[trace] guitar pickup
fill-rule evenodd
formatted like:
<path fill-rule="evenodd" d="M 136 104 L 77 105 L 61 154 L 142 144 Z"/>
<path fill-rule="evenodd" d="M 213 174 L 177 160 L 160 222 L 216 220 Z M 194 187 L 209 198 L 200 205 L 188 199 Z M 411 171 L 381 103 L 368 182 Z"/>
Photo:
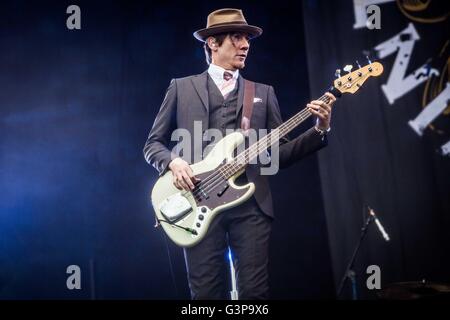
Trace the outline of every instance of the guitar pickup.
<path fill-rule="evenodd" d="M 228 183 L 225 183 L 222 188 L 217 194 L 218 197 L 219 195 L 219 197 L 223 195 L 224 192 L 228 189 L 229 185 Z"/>

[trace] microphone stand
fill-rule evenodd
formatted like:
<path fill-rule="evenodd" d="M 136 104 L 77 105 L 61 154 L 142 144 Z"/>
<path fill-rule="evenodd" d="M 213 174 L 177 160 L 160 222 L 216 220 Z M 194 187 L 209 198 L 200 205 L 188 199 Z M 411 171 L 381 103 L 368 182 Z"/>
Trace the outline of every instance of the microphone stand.
<path fill-rule="evenodd" d="M 339 298 L 341 294 L 346 280 L 348 279 L 351 281 L 352 289 L 352 299 L 357 301 L 357 294 L 355 272 L 352 270 L 354 262 L 362 242 L 366 234 L 369 225 L 375 218 L 370 214 L 361 230 L 361 234 L 359 240 L 351 258 L 344 273 L 344 275 L 341 280 L 337 296 Z"/>

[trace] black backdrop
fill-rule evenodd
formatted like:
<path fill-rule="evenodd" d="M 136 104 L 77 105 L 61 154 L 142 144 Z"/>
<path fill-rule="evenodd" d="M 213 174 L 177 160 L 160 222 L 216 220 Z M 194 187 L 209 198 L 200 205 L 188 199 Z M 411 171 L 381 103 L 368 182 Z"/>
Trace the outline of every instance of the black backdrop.
<path fill-rule="evenodd" d="M 0 253 L 0 299 L 91 299 L 162 299 L 189 298 L 181 249 L 165 242 L 161 232 L 153 229 L 153 216 L 148 195 L 157 176 L 156 171 L 144 162 L 142 148 L 170 79 L 202 72 L 206 67 L 200 43 L 192 37 L 192 32 L 205 25 L 207 13 L 228 6 L 242 8 L 249 22 L 263 27 L 265 31 L 262 37 L 253 42 L 245 76 L 256 81 L 272 84 L 276 89 L 285 119 L 309 100 L 309 93 L 301 3 L 245 1 L 150 2 L 146 1 L 76 1 L 81 9 L 81 30 L 66 29 L 66 9 L 72 1 L 2 1 L 0 25 Z M 272 298 L 332 298 L 334 290 L 318 170 L 315 155 L 272 178 L 277 218 L 274 224 L 270 266 Z M 81 267 L 82 289 L 69 291 L 66 287 L 66 267 L 73 264 Z M 327 73 L 324 81 L 331 80 Z"/>
<path fill-rule="evenodd" d="M 450 219 L 450 159 L 439 152 L 439 146 L 450 139 L 447 111 L 433 122 L 434 130 L 427 128 L 423 136 L 417 135 L 407 123 L 416 117 L 423 107 L 422 98 L 425 87 L 425 81 L 390 104 L 380 86 L 386 83 L 395 62 L 397 52 L 381 59 L 375 47 L 397 35 L 412 24 L 421 38 L 415 42 L 406 71 L 405 77 L 426 63 L 443 73 L 443 88 L 448 80 L 448 66 L 437 65 L 439 55 L 448 39 L 448 2 L 432 1 L 428 10 L 409 11 L 410 17 L 405 16 L 400 9 L 407 7 L 404 1 L 396 1 L 380 4 L 381 14 L 381 29 L 355 28 L 355 11 L 352 1 L 304 1 L 305 30 L 311 94 L 318 96 L 328 84 L 328 76 L 346 64 L 356 65 L 355 60 L 366 63 L 365 53 L 384 64 L 385 71 L 381 77 L 369 80 L 355 96 L 343 96 L 333 115 L 333 131 L 328 148 L 319 154 L 320 173 L 330 244 L 330 248 L 336 287 L 339 282 L 360 235 L 360 230 L 367 215 L 364 206 L 370 205 L 377 213 L 391 239 L 389 243 L 384 242 L 375 226 L 371 225 L 354 264 L 360 296 L 369 298 L 375 295 L 366 289 L 366 268 L 370 265 L 378 265 L 381 270 L 381 286 L 400 281 L 450 281 L 449 235 Z M 435 21 L 435 17 L 444 16 L 447 12 L 447 20 Z M 405 63 L 406 55 L 399 57 L 399 64 Z M 448 58 L 448 51 L 443 52 L 444 65 Z M 409 40 L 409 35 L 401 36 L 401 42 Z M 350 297 L 349 286 L 342 297 Z M 417 79 L 422 75 L 418 72 L 413 74 Z"/>
<path fill-rule="evenodd" d="M 201 72 L 206 68 L 202 47 L 192 36 L 193 31 L 204 26 L 208 12 L 223 7 L 238 7 L 243 9 L 248 21 L 264 28 L 263 36 L 253 42 L 247 66 L 243 73 L 247 78 L 275 86 L 284 119 L 328 87 L 335 69 L 362 57 L 361 52 L 372 48 L 402 31 L 412 21 L 401 14 L 394 3 L 382 4 L 382 30 L 354 29 L 353 1 L 307 1 L 302 2 L 220 1 L 159 2 L 133 1 L 77 1 L 82 13 L 82 30 L 69 31 L 66 27 L 68 1 L 10 1 L 1 3 L 0 44 L 0 299 L 162 299 L 189 298 L 181 249 L 165 241 L 161 232 L 152 228 L 154 222 L 148 196 L 158 174 L 143 161 L 142 148 L 170 79 Z M 367 265 L 375 264 L 381 267 L 383 286 L 393 282 L 425 279 L 450 282 L 449 237 L 449 160 L 435 151 L 449 137 L 430 130 L 421 138 L 406 124 L 420 112 L 424 83 L 389 105 L 379 86 L 386 83 L 396 54 L 383 58 L 386 74 L 368 82 L 356 96 L 341 98 L 334 113 L 329 147 L 319 153 L 319 166 L 315 155 L 272 178 L 277 219 L 274 224 L 270 264 L 272 297 L 278 299 L 332 298 L 363 223 L 363 204 L 369 204 L 376 210 L 392 240 L 385 244 L 372 224 L 355 263 L 360 292 L 363 297 L 374 297 L 364 289 Z M 413 22 L 421 38 L 415 45 L 407 75 L 441 50 L 448 26 L 444 23 L 426 24 Z M 66 268 L 74 263 L 82 269 L 82 290 L 66 289 Z M 296 132 L 307 129 L 309 122 Z"/>

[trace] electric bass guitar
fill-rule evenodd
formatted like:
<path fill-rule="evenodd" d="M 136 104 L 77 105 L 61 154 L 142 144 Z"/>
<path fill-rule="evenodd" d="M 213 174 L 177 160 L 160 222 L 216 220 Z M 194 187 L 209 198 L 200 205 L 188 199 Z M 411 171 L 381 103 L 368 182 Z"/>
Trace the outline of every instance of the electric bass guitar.
<path fill-rule="evenodd" d="M 179 190 L 174 185 L 171 171 L 167 172 L 159 178 L 153 188 L 151 195 L 151 201 L 156 215 L 157 223 L 161 225 L 170 239 L 180 246 L 185 247 L 194 246 L 204 238 L 213 219 L 220 213 L 227 209 L 240 205 L 251 197 L 255 190 L 255 186 L 252 182 L 240 186 L 235 184 L 235 179 L 243 173 L 247 164 L 261 153 L 264 152 L 284 136 L 313 114 L 305 108 L 245 150 L 235 156 L 235 149 L 244 142 L 245 136 L 240 132 L 233 132 L 217 142 L 206 157 L 201 161 L 191 165 L 194 175 L 200 179 L 192 191 Z M 383 66 L 377 61 L 353 71 L 343 68 L 348 74 L 338 77 L 329 91 L 338 97 L 345 93 L 355 93 L 369 77 L 378 77 L 383 71 Z M 324 95 L 317 100 L 327 101 L 328 97 Z"/>

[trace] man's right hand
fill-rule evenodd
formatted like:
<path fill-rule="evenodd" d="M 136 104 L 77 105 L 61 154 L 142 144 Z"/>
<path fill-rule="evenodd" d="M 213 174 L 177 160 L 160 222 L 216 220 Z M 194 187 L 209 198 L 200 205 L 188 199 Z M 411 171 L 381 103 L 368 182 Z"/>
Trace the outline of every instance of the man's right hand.
<path fill-rule="evenodd" d="M 169 169 L 171 170 L 173 177 L 173 182 L 176 188 L 183 190 L 190 191 L 194 189 L 195 185 L 194 184 L 201 180 L 195 177 L 192 170 L 187 162 L 180 158 L 174 158 L 169 164 Z"/>

